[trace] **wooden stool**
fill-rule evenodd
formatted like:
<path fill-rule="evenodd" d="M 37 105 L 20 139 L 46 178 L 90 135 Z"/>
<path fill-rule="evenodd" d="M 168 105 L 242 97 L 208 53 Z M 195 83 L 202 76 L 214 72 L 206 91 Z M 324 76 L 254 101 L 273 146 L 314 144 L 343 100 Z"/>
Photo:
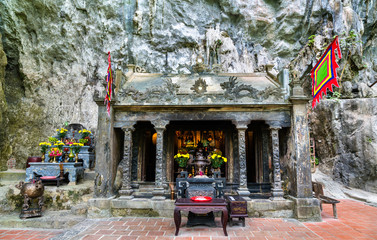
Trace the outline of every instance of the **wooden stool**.
<path fill-rule="evenodd" d="M 231 227 L 235 223 L 242 223 L 242 226 L 245 227 L 245 218 L 248 217 L 247 208 L 247 202 L 243 198 L 238 195 L 233 195 L 229 196 L 225 196 L 226 202 L 227 200 L 228 205 L 229 223 Z M 233 218 L 238 218 L 238 220 L 234 221 Z"/>

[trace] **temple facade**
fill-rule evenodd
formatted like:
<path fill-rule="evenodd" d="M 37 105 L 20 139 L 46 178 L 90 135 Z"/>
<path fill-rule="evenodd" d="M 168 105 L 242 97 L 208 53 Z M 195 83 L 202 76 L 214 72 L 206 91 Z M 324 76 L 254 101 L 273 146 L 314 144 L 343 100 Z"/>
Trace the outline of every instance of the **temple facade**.
<path fill-rule="evenodd" d="M 171 198 L 177 178 L 183 170 L 193 178 L 204 175 L 211 177 L 216 169 L 227 184 L 224 189 L 225 194 L 237 194 L 248 200 L 249 216 L 295 217 L 304 220 L 320 220 L 319 202 L 313 198 L 311 180 L 309 138 L 309 131 L 307 117 L 307 104 L 309 99 L 304 95 L 302 87 L 293 80 L 289 85 L 289 74 L 287 69 L 276 76 L 271 71 L 272 66 L 268 66 L 260 72 L 250 73 L 200 73 L 200 69 L 194 74 L 175 74 L 147 73 L 135 65 L 128 65 L 128 72 L 116 71 L 115 88 L 109 116 L 103 98 L 96 94 L 95 99 L 98 104 L 98 123 L 96 145 L 96 167 L 95 194 L 91 202 L 90 214 L 100 213 L 111 216 L 127 215 L 145 210 L 161 216 L 172 216 L 174 203 Z M 227 160 L 220 168 L 214 169 L 209 160 L 213 151 L 220 152 Z M 191 155 L 185 168 L 180 167 L 173 157 L 183 150 Z M 199 170 L 193 162 L 198 148 L 209 164 Z M 280 163 L 284 158 L 284 166 Z"/>

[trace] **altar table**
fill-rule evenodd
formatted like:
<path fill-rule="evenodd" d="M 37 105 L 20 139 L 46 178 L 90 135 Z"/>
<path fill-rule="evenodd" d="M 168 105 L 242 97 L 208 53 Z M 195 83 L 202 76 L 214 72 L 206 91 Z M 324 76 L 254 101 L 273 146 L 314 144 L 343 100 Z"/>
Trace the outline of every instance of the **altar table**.
<path fill-rule="evenodd" d="M 192 212 L 196 214 L 205 214 L 211 212 L 217 212 L 222 211 L 221 221 L 225 237 L 228 236 L 226 228 L 228 219 L 228 215 L 227 204 L 225 199 L 219 198 L 215 198 L 210 201 L 206 202 L 201 202 L 193 201 L 189 198 L 181 198 L 176 200 L 175 204 L 174 215 L 174 220 L 176 228 L 175 236 L 179 235 L 178 234 L 181 223 L 181 211 L 187 211 Z"/>
<path fill-rule="evenodd" d="M 34 178 L 34 174 L 40 175 L 43 176 L 59 176 L 60 172 L 60 168 L 59 163 L 34 162 L 30 162 L 30 167 L 26 169 L 26 175 L 25 182 L 29 182 Z M 82 164 L 82 163 L 69 162 L 65 163 L 65 162 L 61 164 L 63 164 L 64 174 L 69 172 L 68 178 L 70 182 L 69 184 L 71 185 L 75 185 L 78 181 L 78 180 L 83 179 L 84 175 L 84 168 Z"/>

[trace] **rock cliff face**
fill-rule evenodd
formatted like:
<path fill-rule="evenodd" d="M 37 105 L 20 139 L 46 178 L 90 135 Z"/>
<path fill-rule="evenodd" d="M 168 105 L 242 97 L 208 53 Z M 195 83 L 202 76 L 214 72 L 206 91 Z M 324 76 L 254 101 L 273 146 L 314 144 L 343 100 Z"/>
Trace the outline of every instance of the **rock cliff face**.
<path fill-rule="evenodd" d="M 333 100 L 327 100 L 320 104 L 313 115 L 312 122 L 312 128 L 313 132 L 316 137 L 316 154 L 321 163 L 319 167 L 323 172 L 346 185 L 352 187 L 361 188 L 373 192 L 377 192 L 377 102 L 377 98 L 371 99 L 352 99 L 339 101 Z"/>
<path fill-rule="evenodd" d="M 140 65 L 150 72 L 188 73 L 193 71 L 193 65 L 201 61 L 209 71 L 242 72 L 260 71 L 266 64 L 273 64 L 276 72 L 287 67 L 310 89 L 310 80 L 308 74 L 325 46 L 329 44 L 333 36 L 340 35 L 343 54 L 338 71 L 342 73 L 342 98 L 373 97 L 377 95 L 377 84 L 373 89 L 367 86 L 375 80 L 377 68 L 377 0 L 331 0 L 327 1 L 311 0 L 276 1 L 266 0 L 229 1 L 195 0 L 128 0 L 90 0 L 40 0 L 28 1 L 2 0 L 0 4 L 0 31 L 3 35 L 2 41 L 8 62 L 4 81 L 1 74 L 5 62 L 0 60 L 0 79 L 3 84 L 4 97 L 0 87 L 0 138 L 0 142 L 5 142 L 6 146 L 1 145 L 0 165 L 4 166 L 9 157 L 16 157 L 19 167 L 23 167 L 26 156 L 38 153 L 37 145 L 65 122 L 79 122 L 94 131 L 97 121 L 97 108 L 91 97 L 96 89 L 102 92 L 107 65 L 107 50 L 112 52 L 113 66 L 125 70 L 127 62 Z M 315 131 L 315 138 L 329 137 L 320 135 L 320 131 Z M 346 103 L 338 105 L 340 113 Z M 323 145 L 323 149 L 331 149 L 330 145 Z M 373 114 L 366 109 L 365 116 Z M 317 108 L 315 116 L 323 109 Z M 311 34 L 313 40 L 307 41 Z"/>
<path fill-rule="evenodd" d="M 1 43 L 2 37 L 0 33 L 0 141 L 0 156 L 8 156 L 9 154 L 9 141 L 6 141 L 6 140 L 8 136 L 8 127 L 7 108 L 7 104 L 4 91 L 5 83 L 5 67 L 7 63 L 7 59 L 5 54 L 3 50 L 2 41 Z M 1 159 L 0 157 L 0 169 L 3 165 L 5 168 L 5 158 Z"/>

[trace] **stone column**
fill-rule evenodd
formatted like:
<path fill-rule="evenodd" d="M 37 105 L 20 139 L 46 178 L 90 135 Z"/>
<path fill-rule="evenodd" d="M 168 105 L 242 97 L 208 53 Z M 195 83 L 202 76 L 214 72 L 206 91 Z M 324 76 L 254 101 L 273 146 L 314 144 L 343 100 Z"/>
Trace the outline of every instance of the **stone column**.
<path fill-rule="evenodd" d="M 131 199 L 133 198 L 132 193 L 133 191 L 131 187 L 131 172 L 132 150 L 132 133 L 134 130 L 134 122 L 131 122 L 122 127 L 122 129 L 124 132 L 124 147 L 123 158 L 120 163 L 119 165 L 122 169 L 123 176 L 122 179 L 122 187 L 120 191 L 119 192 L 121 196 L 121 198 L 126 198 Z"/>
<path fill-rule="evenodd" d="M 95 168 L 96 176 L 94 186 L 94 198 L 108 198 L 114 195 L 113 188 L 114 190 L 114 184 L 112 180 L 115 176 L 115 172 L 116 171 L 112 170 L 116 168 L 115 163 L 113 160 L 113 154 L 111 146 L 113 145 L 114 121 L 114 110 L 112 104 L 110 107 L 110 118 L 108 115 L 107 109 L 103 102 L 104 102 L 103 98 L 99 98 L 98 96 L 94 96 L 94 100 L 95 100 L 98 106 L 98 121 L 96 137 L 96 141 L 95 150 L 96 154 L 95 158 L 96 164 Z"/>
<path fill-rule="evenodd" d="M 278 132 L 281 127 L 279 126 L 270 126 L 272 142 L 272 150 L 273 170 L 273 182 L 272 195 L 271 200 L 284 200 L 283 196 L 284 196 L 281 183 L 280 164 L 279 142 L 279 137 Z"/>
<path fill-rule="evenodd" d="M 292 164 L 290 165 L 292 174 L 290 178 L 292 182 L 291 198 L 295 203 L 295 214 L 297 219 L 305 221 L 321 221 L 321 216 L 318 199 L 314 198 L 312 192 L 310 159 L 309 138 L 309 129 L 307 115 L 307 106 L 309 99 L 305 96 L 300 83 L 296 77 L 292 82 L 293 84 L 292 95 L 290 99 L 293 105 L 292 108 L 292 114 L 291 118 L 292 126 L 291 130 L 292 140 Z"/>
<path fill-rule="evenodd" d="M 238 131 L 238 146 L 239 168 L 239 187 L 237 191 L 239 195 L 243 197 L 246 200 L 250 200 L 249 195 L 251 194 L 250 193 L 247 186 L 247 174 L 246 153 L 246 138 L 247 122 L 236 122 L 236 127 Z"/>
<path fill-rule="evenodd" d="M 163 134 L 165 130 L 166 126 L 169 122 L 170 121 L 164 120 L 155 120 L 157 121 L 152 121 L 152 123 L 155 127 L 155 128 L 157 134 L 156 147 L 156 166 L 155 187 L 153 191 L 153 199 L 158 200 L 163 200 L 165 199 L 164 192 L 165 192 L 164 185 L 164 179 L 166 179 L 166 171 L 167 170 L 162 167 L 167 165 L 163 162 L 167 160 L 163 158 L 163 150 L 164 152 L 163 145 L 164 147 L 163 140 Z"/>

